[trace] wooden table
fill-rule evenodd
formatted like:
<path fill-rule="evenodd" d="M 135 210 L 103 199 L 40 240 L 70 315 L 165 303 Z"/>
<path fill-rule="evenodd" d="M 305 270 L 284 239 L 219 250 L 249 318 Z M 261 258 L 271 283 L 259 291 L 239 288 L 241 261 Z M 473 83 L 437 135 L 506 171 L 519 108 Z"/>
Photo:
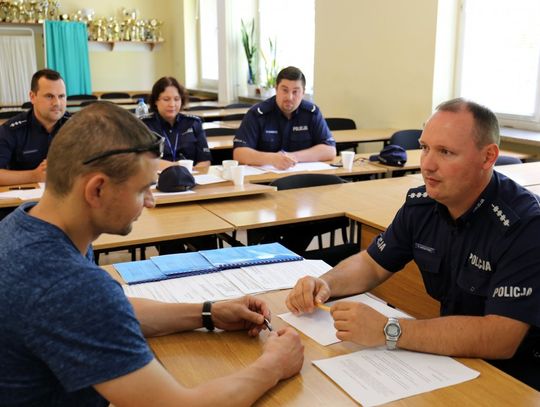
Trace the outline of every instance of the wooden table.
<path fill-rule="evenodd" d="M 191 331 L 147 340 L 156 357 L 177 381 L 188 387 L 194 386 L 218 377 L 230 374 L 250 364 L 261 354 L 268 333 L 264 332 L 257 338 L 250 338 L 243 332 L 219 332 Z M 386 404 L 390 406 L 475 405 L 538 405 L 540 401 L 540 394 L 534 390 L 479 359 L 457 359 L 462 363 L 481 372 L 478 379 Z M 339 343 L 324 347 L 300 333 L 305 349 L 305 360 L 300 373 L 292 378 L 281 382 L 257 401 L 255 406 L 285 406 L 289 407 L 338 406 L 357 406 L 352 399 L 312 364 L 313 360 L 323 359 L 361 350 L 360 346 L 350 343 Z M 289 290 L 281 290 L 260 295 L 270 306 L 274 316 L 272 323 L 276 330 L 288 325 L 274 315 L 287 311 L 284 302 Z M 116 278 L 121 279 L 110 265 L 105 269 Z"/>
<path fill-rule="evenodd" d="M 245 230 L 285 224 L 344 216 L 351 212 L 362 211 L 359 213 L 386 213 L 386 219 L 392 220 L 400 205 L 404 202 L 406 193 L 410 188 L 422 185 L 422 181 L 412 178 L 402 177 L 358 182 L 279 191 L 275 193 L 226 201 L 221 200 L 202 202 L 201 206 L 230 223 L 238 230 Z M 384 227 L 391 222 L 384 222 Z"/>
<path fill-rule="evenodd" d="M 540 162 L 529 162 L 531 163 L 515 164 L 495 167 L 496 171 L 503 174 L 512 179 L 519 184 L 523 186 L 528 186 L 540 184 Z"/>
<path fill-rule="evenodd" d="M 331 169 L 312 171 L 303 171 L 283 173 L 278 173 L 268 172 L 263 174 L 247 176 L 246 178 L 249 182 L 256 183 L 268 183 L 280 178 L 293 175 L 302 174 L 327 174 L 336 175 L 340 177 L 347 178 L 368 175 L 384 174 L 388 171 L 383 168 L 376 166 L 366 162 L 358 162 L 353 165 L 352 170 L 347 170 L 341 167 L 336 167 Z"/>
<path fill-rule="evenodd" d="M 189 111 L 189 115 L 190 114 L 201 117 L 205 121 L 217 120 L 219 118 L 226 116 L 241 114 L 244 114 L 250 109 L 246 107 L 247 108 L 239 108 L 221 109 L 201 110 L 197 110 Z"/>
<path fill-rule="evenodd" d="M 526 188 L 535 194 L 540 196 L 540 184 L 535 185 L 529 186 Z"/>
<path fill-rule="evenodd" d="M 156 205 L 198 201 L 203 201 L 213 199 L 237 197 L 267 193 L 276 191 L 276 187 L 265 185 L 246 183 L 244 185 L 236 186 L 230 181 L 227 182 L 203 185 L 198 185 L 193 189 L 193 193 L 189 193 L 178 195 L 159 196 L 155 198 L 156 200 Z"/>
<path fill-rule="evenodd" d="M 151 209 L 144 209 L 138 220 L 133 223 L 133 230 L 126 236 L 103 234 L 93 243 L 94 250 L 102 250 L 123 247 L 153 244 L 169 240 L 214 234 L 232 232 L 234 228 L 230 224 L 196 204 L 184 204 L 171 206 L 162 206 Z"/>
<path fill-rule="evenodd" d="M 373 164 L 381 167 L 387 169 L 388 172 L 391 173 L 395 171 L 416 171 L 420 169 L 420 163 L 422 151 L 421 149 L 416 149 L 414 150 L 406 150 L 407 154 L 407 161 L 403 167 L 392 166 L 384 164 L 380 162 L 376 161 L 370 162 Z M 510 156 L 517 158 L 521 160 L 525 160 L 530 159 L 535 157 L 535 155 L 531 153 L 523 153 L 505 150 L 500 150 L 500 155 Z M 378 154 L 378 151 L 373 153 L 361 153 L 356 155 L 354 159 L 358 159 L 369 160 L 370 155 Z M 500 167 L 496 167 L 499 169 Z"/>
<path fill-rule="evenodd" d="M 398 129 L 388 128 L 383 128 L 379 129 L 366 129 L 344 130 L 339 130 L 331 131 L 337 144 L 344 143 L 357 143 L 389 140 L 392 135 Z M 208 141 L 210 149 L 228 149 L 233 148 L 233 143 L 234 135 L 225 135 L 223 136 L 213 136 L 208 138 Z M 227 126 L 217 126 L 222 127 L 234 128 L 234 122 L 224 122 L 222 121 L 218 123 L 231 123 Z M 224 109 L 228 111 L 233 109 Z"/>

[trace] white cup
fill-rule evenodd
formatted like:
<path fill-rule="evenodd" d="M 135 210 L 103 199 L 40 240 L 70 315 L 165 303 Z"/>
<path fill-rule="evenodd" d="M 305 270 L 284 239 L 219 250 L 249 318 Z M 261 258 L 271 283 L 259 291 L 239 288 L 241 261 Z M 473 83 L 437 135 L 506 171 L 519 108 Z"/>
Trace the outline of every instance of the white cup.
<path fill-rule="evenodd" d="M 353 166 L 355 156 L 355 152 L 353 151 L 342 151 L 341 154 L 341 158 L 343 166 L 343 168 L 349 171 L 351 171 Z"/>
<path fill-rule="evenodd" d="M 238 165 L 238 161 L 236 160 L 223 160 L 222 162 L 223 170 L 222 174 L 222 178 L 229 180 L 231 180 L 232 179 L 231 170 L 233 167 L 237 167 Z"/>
<path fill-rule="evenodd" d="M 185 160 L 181 160 L 177 161 L 178 165 L 179 165 L 188 169 L 191 174 L 193 167 L 193 160 L 183 159 Z"/>
<path fill-rule="evenodd" d="M 237 166 L 234 166 L 230 168 L 232 180 L 234 184 L 234 185 L 239 186 L 244 184 L 244 182 L 245 166 L 241 165 Z"/>

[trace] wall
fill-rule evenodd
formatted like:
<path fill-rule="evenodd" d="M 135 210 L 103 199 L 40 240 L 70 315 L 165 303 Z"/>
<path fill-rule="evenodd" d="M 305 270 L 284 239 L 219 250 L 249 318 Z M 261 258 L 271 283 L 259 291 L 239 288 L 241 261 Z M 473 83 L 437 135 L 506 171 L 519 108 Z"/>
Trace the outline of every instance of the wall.
<path fill-rule="evenodd" d="M 316 0 L 316 25 L 314 99 L 326 117 L 335 116 L 352 117 L 360 128 L 374 127 L 419 128 L 431 112 L 432 106 L 437 10 L 437 0 L 335 0 L 331 2 L 324 0 Z"/>
<path fill-rule="evenodd" d="M 164 21 L 163 36 L 166 42 L 157 46 L 152 52 L 144 46 L 121 45 L 112 51 L 92 45 L 89 54 L 93 91 L 132 90 L 150 90 L 155 80 L 164 75 L 183 75 L 183 69 L 177 56 L 182 54 L 173 52 L 181 41 L 182 31 L 177 28 L 181 23 L 181 6 L 177 0 L 162 0 L 158 2 L 151 2 L 140 0 L 95 0 L 90 3 L 79 0 L 61 0 L 61 12 L 70 14 L 84 7 L 90 7 L 94 9 L 96 17 L 104 17 L 115 16 L 120 20 L 122 7 L 139 9 L 139 17 L 144 19 L 155 18 Z"/>

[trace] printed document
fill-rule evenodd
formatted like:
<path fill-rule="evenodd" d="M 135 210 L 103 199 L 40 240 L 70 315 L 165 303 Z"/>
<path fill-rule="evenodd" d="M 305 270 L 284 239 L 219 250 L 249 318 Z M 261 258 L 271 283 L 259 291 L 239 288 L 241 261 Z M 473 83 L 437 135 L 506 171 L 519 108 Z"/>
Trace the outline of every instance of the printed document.
<path fill-rule="evenodd" d="M 399 350 L 391 351 L 381 348 L 374 348 L 360 351 L 328 359 L 313 361 L 316 366 L 337 384 L 355 400 L 363 406 L 375 406 L 474 379 L 479 376 L 479 372 L 471 369 L 450 357 Z"/>

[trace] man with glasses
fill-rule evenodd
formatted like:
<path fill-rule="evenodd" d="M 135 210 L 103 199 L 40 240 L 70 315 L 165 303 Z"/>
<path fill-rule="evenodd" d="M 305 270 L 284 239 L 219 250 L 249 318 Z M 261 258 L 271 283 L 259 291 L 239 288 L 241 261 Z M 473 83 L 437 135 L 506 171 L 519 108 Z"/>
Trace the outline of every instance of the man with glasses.
<path fill-rule="evenodd" d="M 66 124 L 55 138 L 49 152 L 46 190 L 40 202 L 24 204 L 0 222 L 0 261 L 3 270 L 0 284 L 0 405 L 79 405 L 106 406 L 110 402 L 117 406 L 176 405 L 249 405 L 279 381 L 297 373 L 302 366 L 303 349 L 297 334 L 291 328 L 269 333 L 261 356 L 249 366 L 228 376 L 188 389 L 176 382 L 154 358 L 142 335 L 155 336 L 199 328 L 233 330 L 246 329 L 251 337 L 259 334 L 271 312 L 264 302 L 253 297 L 212 304 L 169 304 L 135 298 L 127 299 L 118 283 L 92 261 L 91 242 L 102 233 L 126 235 L 143 209 L 155 206 L 150 188 L 156 182 L 159 159 L 163 151 L 163 140 L 151 132 L 133 115 L 111 103 L 96 103 L 80 112 Z"/>
<path fill-rule="evenodd" d="M 31 90 L 29 94 L 32 107 L 29 111 L 20 113 L 5 123 L 0 128 L 0 185 L 7 185 L 40 182 L 45 180 L 45 174 L 47 166 L 46 158 L 50 143 L 60 128 L 68 119 L 70 115 L 66 111 L 66 91 L 64 81 L 58 72 L 48 69 L 43 69 L 34 74 L 31 81 Z"/>

